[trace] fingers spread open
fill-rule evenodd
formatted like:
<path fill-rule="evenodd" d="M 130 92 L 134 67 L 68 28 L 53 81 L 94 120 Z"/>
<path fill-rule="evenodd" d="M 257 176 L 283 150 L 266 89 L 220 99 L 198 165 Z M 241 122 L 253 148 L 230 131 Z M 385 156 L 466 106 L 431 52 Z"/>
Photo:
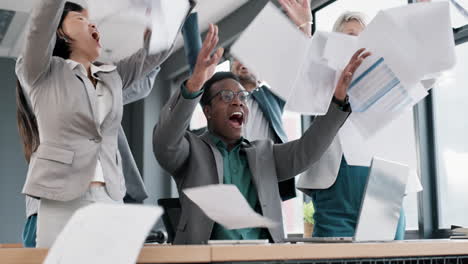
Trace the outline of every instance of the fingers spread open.
<path fill-rule="evenodd" d="M 362 48 L 358 50 L 354 53 L 349 62 L 351 64 L 352 62 L 357 60 L 358 59 L 362 52 L 364 52 L 365 48 Z"/>
<path fill-rule="evenodd" d="M 365 53 L 361 55 L 352 63 L 348 69 L 348 71 L 352 73 L 353 74 L 362 63 L 364 59 L 371 55 L 371 53 L 369 52 L 365 52 Z"/>
<path fill-rule="evenodd" d="M 288 4 L 289 3 L 285 0 L 278 0 L 278 1 L 283 8 L 287 6 Z"/>
<path fill-rule="evenodd" d="M 283 9 L 288 13 L 289 13 L 290 9 L 290 5 L 288 0 L 279 0 L 279 2 Z"/>
<path fill-rule="evenodd" d="M 372 56 L 372 53 L 368 51 L 361 55 L 361 58 L 364 59 L 370 56 L 371 54 Z"/>

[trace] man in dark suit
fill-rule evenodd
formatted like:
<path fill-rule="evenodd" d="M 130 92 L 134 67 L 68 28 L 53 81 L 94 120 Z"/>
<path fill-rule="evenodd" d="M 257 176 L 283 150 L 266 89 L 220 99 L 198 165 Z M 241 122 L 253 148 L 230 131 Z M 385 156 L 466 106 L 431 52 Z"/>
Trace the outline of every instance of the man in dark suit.
<path fill-rule="evenodd" d="M 250 110 L 250 121 L 243 127 L 243 136 L 250 141 L 261 139 L 269 139 L 276 143 L 285 143 L 288 141 L 282 120 L 282 116 L 285 104 L 283 100 L 270 91 L 268 87 L 264 85 L 243 65 L 238 61 L 234 59 L 231 62 L 231 72 L 237 76 L 244 87 L 251 95 L 247 103 Z M 198 26 L 198 18 L 197 13 L 192 13 L 185 22 L 182 30 L 184 41 L 185 52 L 191 71 L 195 65 L 197 56 L 201 46 L 201 39 Z M 296 197 L 295 184 L 295 178 L 279 182 L 280 195 L 283 201 Z"/>

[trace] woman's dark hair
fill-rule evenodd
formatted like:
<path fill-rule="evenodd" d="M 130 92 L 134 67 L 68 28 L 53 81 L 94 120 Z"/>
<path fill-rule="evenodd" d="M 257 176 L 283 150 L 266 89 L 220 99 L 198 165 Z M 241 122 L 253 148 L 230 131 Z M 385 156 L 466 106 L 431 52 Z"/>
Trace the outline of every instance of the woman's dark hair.
<path fill-rule="evenodd" d="M 60 21 L 59 26 L 58 24 L 57 36 L 55 46 L 53 52 L 53 56 L 61 57 L 61 58 L 65 59 L 69 59 L 71 52 L 70 41 L 71 39 L 67 36 L 62 33 L 59 33 L 58 30 L 62 28 L 63 22 L 65 18 L 68 14 L 70 12 L 81 12 L 85 9 L 83 7 L 75 3 L 70 2 L 66 2 Z"/>
<path fill-rule="evenodd" d="M 18 130 L 22 141 L 25 158 L 28 163 L 30 162 L 31 155 L 36 151 L 40 143 L 38 127 L 36 119 L 29 105 L 26 97 L 19 81 L 17 79 L 16 95 L 17 113 L 16 111 Z M 57 37 L 52 56 L 60 57 L 64 59 L 68 59 L 71 53 L 70 40 L 68 37 L 58 31 L 62 26 L 64 20 L 68 13 L 73 11 L 77 12 L 81 12 L 85 9 L 76 3 L 66 2 L 59 24 L 57 30 Z"/>
<path fill-rule="evenodd" d="M 25 159 L 29 163 L 32 153 L 35 152 L 40 143 L 38 129 L 36 119 L 29 106 L 19 81 L 17 79 L 16 96 L 16 101 L 17 109 L 16 114 L 19 133 L 22 140 Z"/>

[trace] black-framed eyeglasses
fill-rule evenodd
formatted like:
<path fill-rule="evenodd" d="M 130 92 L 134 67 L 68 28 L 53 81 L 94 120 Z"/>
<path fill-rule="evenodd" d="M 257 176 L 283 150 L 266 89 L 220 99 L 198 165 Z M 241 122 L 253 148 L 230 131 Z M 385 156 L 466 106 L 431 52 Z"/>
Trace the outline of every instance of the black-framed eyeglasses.
<path fill-rule="evenodd" d="M 227 103 L 229 103 L 233 101 L 236 95 L 238 98 L 240 102 L 245 103 L 249 97 L 250 95 L 250 93 L 249 92 L 244 90 L 242 91 L 237 92 L 237 93 L 230 90 L 221 90 L 212 96 L 208 101 L 209 104 L 216 96 L 220 95 L 222 100 Z"/>

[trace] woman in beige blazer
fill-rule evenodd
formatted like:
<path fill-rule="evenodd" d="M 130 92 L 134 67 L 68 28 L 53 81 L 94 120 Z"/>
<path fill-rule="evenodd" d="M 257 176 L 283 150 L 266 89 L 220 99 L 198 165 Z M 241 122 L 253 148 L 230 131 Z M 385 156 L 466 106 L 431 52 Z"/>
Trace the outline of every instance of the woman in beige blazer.
<path fill-rule="evenodd" d="M 20 91 L 33 113 L 19 112 L 20 132 L 23 138 L 26 155 L 31 155 L 26 182 L 23 189 L 24 194 L 41 199 L 38 215 L 37 247 L 50 247 L 70 217 L 77 209 L 95 202 L 121 203 L 126 190 L 122 169 L 122 162 L 117 146 L 117 137 L 122 117 L 122 93 L 160 65 L 168 56 L 172 47 L 165 51 L 152 55 L 148 54 L 148 37 L 144 47 L 131 56 L 111 65 L 94 62 L 101 54 L 100 34 L 96 26 L 89 21 L 87 10 L 76 4 L 62 0 L 41 0 L 33 11 L 24 49 L 17 62 L 16 73 L 21 87 Z"/>

